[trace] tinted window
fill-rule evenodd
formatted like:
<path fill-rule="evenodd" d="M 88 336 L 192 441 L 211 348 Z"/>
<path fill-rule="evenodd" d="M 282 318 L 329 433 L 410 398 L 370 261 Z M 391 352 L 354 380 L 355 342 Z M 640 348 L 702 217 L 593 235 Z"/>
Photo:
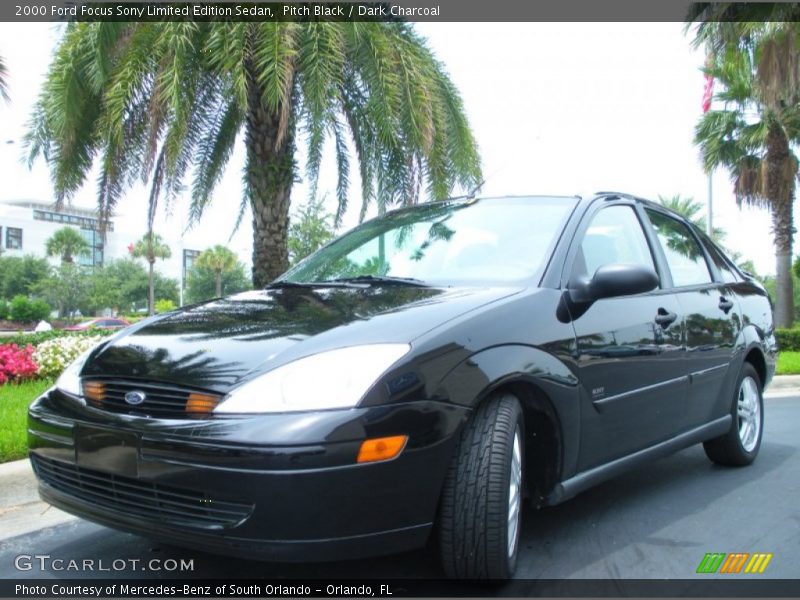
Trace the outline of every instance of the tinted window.
<path fill-rule="evenodd" d="M 611 264 L 632 264 L 643 265 L 655 270 L 651 253 L 640 223 L 633 208 L 629 206 L 612 206 L 601 210 L 594 216 L 585 234 L 573 267 L 573 276 L 587 275 L 592 276 L 600 266 Z"/>
<path fill-rule="evenodd" d="M 665 254 L 668 265 L 672 274 L 673 284 L 677 287 L 697 285 L 711 282 L 711 276 L 701 247 L 687 226 L 680 222 L 659 212 L 648 210 L 648 215 L 654 227 L 661 246 Z"/>

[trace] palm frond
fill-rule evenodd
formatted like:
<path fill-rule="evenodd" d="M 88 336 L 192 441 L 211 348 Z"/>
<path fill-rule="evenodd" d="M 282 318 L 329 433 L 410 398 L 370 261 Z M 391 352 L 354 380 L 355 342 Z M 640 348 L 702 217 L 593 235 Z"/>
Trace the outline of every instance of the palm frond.
<path fill-rule="evenodd" d="M 8 71 L 3 58 L 0 55 L 0 97 L 7 101 L 11 100 L 8 93 Z"/>
<path fill-rule="evenodd" d="M 246 128 L 247 157 L 239 221 L 250 203 L 269 204 L 270 181 L 285 187 L 294 181 L 294 149 L 298 140 L 306 141 L 306 171 L 312 194 L 316 195 L 324 150 L 332 140 L 336 165 L 337 225 L 350 203 L 352 173 L 357 169 L 361 180 L 361 215 L 376 204 L 381 212 L 391 205 L 416 203 L 424 193 L 430 199 L 444 198 L 457 186 L 473 188 L 480 180 L 480 160 L 463 103 L 448 73 L 409 23 L 284 22 L 232 23 L 154 23 L 74 23 L 68 24 L 31 117 L 25 141 L 29 162 L 41 156 L 49 163 L 57 200 L 62 201 L 81 187 L 92 168 L 100 167 L 97 183 L 98 211 L 106 216 L 135 181 L 150 183 L 147 211 L 150 226 L 160 201 L 169 202 L 184 190 L 183 181 L 191 175 L 191 221 L 200 219 L 232 155 L 239 132 Z M 256 136 L 250 134 L 255 125 L 262 128 Z"/>

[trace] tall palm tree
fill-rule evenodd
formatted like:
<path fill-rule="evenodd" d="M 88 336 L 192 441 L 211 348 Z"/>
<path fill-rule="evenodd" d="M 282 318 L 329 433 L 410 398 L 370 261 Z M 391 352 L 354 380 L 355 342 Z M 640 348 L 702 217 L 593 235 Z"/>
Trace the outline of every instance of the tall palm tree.
<path fill-rule="evenodd" d="M 737 201 L 768 208 L 771 212 L 776 258 L 776 326 L 789 327 L 793 321 L 793 295 L 791 273 L 792 246 L 794 230 L 792 213 L 798 167 L 798 160 L 792 148 L 793 143 L 800 139 L 800 106 L 797 102 L 768 104 L 756 83 L 757 52 L 741 48 L 728 50 L 721 54 L 715 54 L 707 70 L 724 88 L 715 96 L 724 108 L 705 113 L 696 126 L 695 141 L 699 146 L 706 172 L 723 165 L 730 171 Z"/>
<path fill-rule="evenodd" d="M 7 79 L 8 77 L 8 72 L 3 59 L 0 55 L 0 97 L 7 101 L 9 100 Z"/>
<path fill-rule="evenodd" d="M 46 241 L 46 252 L 47 256 L 60 256 L 62 264 L 69 263 L 74 263 L 74 256 L 86 256 L 90 254 L 91 250 L 91 246 L 87 240 L 74 228 L 66 226 L 55 231 L 53 235 Z"/>
<path fill-rule="evenodd" d="M 244 192 L 239 219 L 250 205 L 253 222 L 253 279 L 259 287 L 287 268 L 287 236 L 291 189 L 296 177 L 295 145 L 301 139 L 307 148 L 306 170 L 314 195 L 325 141 L 333 139 L 338 176 L 337 193 L 340 218 L 348 203 L 353 148 L 361 179 L 362 215 L 372 201 L 380 206 L 417 201 L 422 187 L 433 200 L 447 196 L 454 187 L 473 188 L 481 179 L 478 152 L 458 92 L 445 70 L 410 23 L 336 22 L 190 23 L 69 23 L 57 51 L 33 115 L 27 141 L 30 161 L 41 155 L 50 163 L 57 200 L 63 200 L 80 188 L 96 160 L 100 169 L 98 200 L 101 216 L 108 213 L 128 186 L 143 177 L 151 180 L 151 218 L 160 195 L 169 199 L 180 190 L 185 173 L 193 171 L 191 217 L 197 220 L 211 200 L 241 131 L 245 146 Z"/>
<path fill-rule="evenodd" d="M 149 268 L 148 291 L 148 314 L 152 316 L 155 312 L 154 285 L 154 265 L 157 259 L 167 259 L 171 257 L 171 249 L 162 239 L 159 235 L 150 231 L 133 245 L 131 253 L 134 258 L 143 258 L 148 262 Z"/>
<path fill-rule="evenodd" d="M 206 249 L 197 257 L 196 264 L 199 266 L 210 269 L 214 274 L 215 278 L 215 293 L 217 297 L 222 297 L 222 278 L 224 274 L 231 271 L 235 268 L 238 262 L 237 255 L 227 248 L 221 245 L 215 245 L 214 247 Z"/>

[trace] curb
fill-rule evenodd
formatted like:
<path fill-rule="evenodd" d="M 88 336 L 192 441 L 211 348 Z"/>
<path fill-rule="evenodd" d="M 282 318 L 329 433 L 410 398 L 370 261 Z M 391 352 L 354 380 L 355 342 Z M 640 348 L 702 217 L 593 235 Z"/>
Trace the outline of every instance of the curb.
<path fill-rule="evenodd" d="M 775 375 L 773 378 L 768 388 L 768 392 L 796 392 L 800 393 L 800 375 Z"/>

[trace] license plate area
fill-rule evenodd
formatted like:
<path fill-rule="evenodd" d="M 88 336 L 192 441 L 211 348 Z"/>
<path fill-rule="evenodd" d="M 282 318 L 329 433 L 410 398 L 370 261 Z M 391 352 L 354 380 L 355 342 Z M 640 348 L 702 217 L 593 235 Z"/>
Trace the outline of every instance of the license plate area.
<path fill-rule="evenodd" d="M 138 436 L 133 433 L 113 429 L 87 426 L 78 426 L 75 433 L 76 451 L 76 461 L 79 466 L 129 477 L 137 477 Z"/>

